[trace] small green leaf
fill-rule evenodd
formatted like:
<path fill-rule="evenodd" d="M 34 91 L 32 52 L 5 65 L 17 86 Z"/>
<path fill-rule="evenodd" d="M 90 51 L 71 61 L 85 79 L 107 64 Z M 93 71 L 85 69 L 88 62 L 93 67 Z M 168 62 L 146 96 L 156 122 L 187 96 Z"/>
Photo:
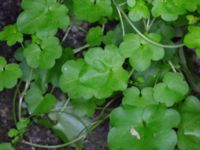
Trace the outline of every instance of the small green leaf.
<path fill-rule="evenodd" d="M 8 136 L 11 138 L 16 137 L 19 133 L 17 132 L 19 131 L 13 128 L 11 128 L 8 133 Z"/>
<path fill-rule="evenodd" d="M 86 39 L 87 43 L 91 46 L 94 47 L 95 46 L 99 46 L 101 44 L 103 36 L 103 32 L 101 28 L 102 27 L 94 27 L 96 28 L 91 28 L 88 33 Z"/>
<path fill-rule="evenodd" d="M 9 25 L 5 27 L 4 27 L 3 31 L 0 32 L 0 41 L 6 41 L 8 46 L 12 46 L 18 42 L 21 43 L 23 42 L 23 34 L 18 31 L 16 26 L 15 24 L 13 25 Z"/>
<path fill-rule="evenodd" d="M 200 100 L 195 97 L 191 96 L 187 98 L 185 102 L 181 105 L 180 110 L 182 117 L 182 119 L 180 127 L 178 131 L 178 146 L 180 150 L 199 150 L 200 140 Z"/>
<path fill-rule="evenodd" d="M 10 143 L 1 143 L 0 145 L 0 149 L 3 150 L 14 150 L 14 149 Z"/>
<path fill-rule="evenodd" d="M 196 24 L 200 19 L 199 17 L 192 15 L 187 15 L 186 17 L 188 21 L 189 24 Z"/>
<path fill-rule="evenodd" d="M 127 0 L 127 2 L 128 6 L 132 7 L 135 6 L 136 2 L 136 0 Z"/>
<path fill-rule="evenodd" d="M 4 89 L 5 88 L 10 88 L 14 87 L 17 83 L 19 77 L 20 78 L 22 75 L 22 73 L 20 69 L 18 64 L 10 63 L 12 64 L 7 64 L 7 63 L 4 57 L 0 56 L 0 91 Z"/>
<path fill-rule="evenodd" d="M 93 74 L 92 72 L 88 73 L 88 72 L 83 73 L 80 78 L 82 83 L 93 88 L 95 88 L 95 94 L 94 94 L 96 98 L 101 99 L 105 98 L 111 95 L 113 91 L 115 91 L 124 90 L 127 86 L 128 74 L 122 67 L 123 61 L 124 63 L 124 59 L 119 53 L 119 49 L 114 46 L 106 46 L 105 50 L 98 48 L 93 48 L 88 51 L 85 55 L 85 59 L 86 63 L 94 69 L 89 69 L 91 71 L 93 70 Z M 87 75 L 87 80 L 83 81 L 85 75 Z"/>
<path fill-rule="evenodd" d="M 188 28 L 189 32 L 189 33 L 186 34 L 184 38 L 184 42 L 187 47 L 196 49 L 196 53 L 199 58 L 200 58 L 200 27 L 198 26 L 191 26 Z"/>
<path fill-rule="evenodd" d="M 69 18 L 67 15 L 68 10 L 65 5 L 58 4 L 56 0 L 33 0 L 35 1 L 29 0 L 23 0 L 21 4 L 22 9 L 24 10 L 19 16 L 17 20 L 17 26 L 20 32 L 24 33 L 25 34 L 32 34 L 37 33 L 38 37 L 43 37 L 49 35 L 55 35 L 56 32 L 58 28 L 66 28 L 69 24 Z"/>
<path fill-rule="evenodd" d="M 153 0 L 152 5 L 153 3 L 152 11 L 151 9 L 152 15 L 155 17 L 159 17 L 160 15 L 162 19 L 166 21 L 175 21 L 178 17 L 180 15 L 185 13 L 186 11 L 182 5 L 180 5 L 176 2 L 175 2 L 172 0 Z"/>
<path fill-rule="evenodd" d="M 67 93 L 68 93 L 69 97 L 73 99 L 89 99 L 91 98 L 93 93 L 91 88 L 88 87 L 80 83 L 79 78 L 80 73 L 82 68 L 84 67 L 85 63 L 82 59 L 78 59 L 77 61 L 71 60 L 66 62 L 62 67 L 62 74 L 60 78 L 60 86 L 63 91 Z"/>
<path fill-rule="evenodd" d="M 166 73 L 163 79 L 163 83 L 160 83 L 154 86 L 154 97 L 156 101 L 163 103 L 167 106 L 169 107 L 174 105 L 174 104 L 183 100 L 186 95 L 189 91 L 189 87 L 187 83 L 183 78 L 183 75 L 178 73 L 175 73 L 170 72 Z"/>
<path fill-rule="evenodd" d="M 135 72 L 133 73 L 133 77 L 134 85 L 141 88 L 148 87 L 153 87 L 156 83 L 160 81 L 165 73 L 169 72 L 171 68 L 170 67 L 168 64 L 152 63 L 152 65 L 146 70 L 142 72 Z"/>
<path fill-rule="evenodd" d="M 110 45 L 105 48 L 104 50 L 100 48 L 91 48 L 85 53 L 84 60 L 70 61 L 66 62 L 63 66 L 62 73 L 60 80 L 60 85 L 63 91 L 69 94 L 70 98 L 75 99 L 91 99 L 93 96 L 99 99 L 103 99 L 108 97 L 115 91 L 119 91 L 124 90 L 127 86 L 128 76 L 128 72 L 122 68 L 123 63 L 124 59 L 119 53 L 119 51 L 117 47 Z"/>
<path fill-rule="evenodd" d="M 53 67 L 55 63 L 55 60 L 62 56 L 62 48 L 59 43 L 59 40 L 55 37 L 49 37 L 42 40 L 41 45 L 35 44 L 37 43 L 32 43 L 28 45 L 25 48 L 23 53 L 26 59 L 27 63 L 30 67 L 35 68 L 48 69 Z"/>
<path fill-rule="evenodd" d="M 111 4 L 111 0 L 83 0 L 73 0 L 73 10 L 75 15 L 78 19 L 87 21 L 92 23 L 98 21 L 99 21 L 105 17 L 110 17 L 112 14 L 113 10 Z"/>
<path fill-rule="evenodd" d="M 173 128 L 178 126 L 180 119 L 178 112 L 172 109 L 166 109 L 165 107 L 159 106 L 152 106 L 144 108 L 130 107 L 120 107 L 112 111 L 110 118 L 111 120 L 111 129 L 108 136 L 108 142 L 110 150 L 128 150 L 131 146 L 135 150 L 142 150 L 146 149 L 153 150 L 157 149 L 160 150 L 174 150 L 175 146 L 177 142 L 177 137 L 175 132 Z"/>
<path fill-rule="evenodd" d="M 129 34 L 125 36 L 124 40 L 121 44 L 120 47 L 120 51 L 122 55 L 126 58 L 129 58 L 129 61 L 132 67 L 137 71 L 143 71 L 147 69 L 151 64 L 151 61 L 157 61 L 163 58 L 164 56 L 164 49 L 153 45 L 143 40 L 139 35 L 133 34 Z M 147 35 L 152 39 L 158 42 L 160 41 L 160 35 L 151 33 Z"/>
<path fill-rule="evenodd" d="M 141 90 L 141 92 L 138 88 L 134 87 L 130 87 L 132 88 L 129 88 L 125 91 L 124 92 L 123 105 L 129 105 L 139 107 L 145 107 L 151 105 L 157 104 L 158 103 L 154 100 L 153 95 L 153 88 L 149 87 L 147 87 Z"/>
<path fill-rule="evenodd" d="M 132 1 L 131 5 L 134 5 L 132 6 L 130 6 L 130 2 L 128 3 L 130 7 L 129 9 L 129 13 L 128 15 L 132 21 L 138 21 L 142 19 L 142 18 L 147 19 L 150 17 L 150 13 L 148 7 L 145 2 L 146 1 L 140 0 L 136 0 L 135 5 L 132 4 L 133 3 L 135 2 L 132 0 Z"/>
<path fill-rule="evenodd" d="M 94 115 L 96 107 L 96 104 L 94 99 L 92 99 L 85 101 L 81 99 L 82 100 L 72 100 L 72 104 L 73 108 L 77 115 L 78 114 L 80 116 L 87 116 L 92 117 L 90 116 Z"/>
<path fill-rule="evenodd" d="M 54 106 L 56 102 L 56 100 L 55 96 L 51 94 L 46 94 L 44 97 L 41 91 L 37 86 L 33 86 L 27 93 L 25 97 L 25 100 L 28 106 L 29 113 L 32 115 L 39 115 L 41 114 L 50 112 L 51 110 Z"/>

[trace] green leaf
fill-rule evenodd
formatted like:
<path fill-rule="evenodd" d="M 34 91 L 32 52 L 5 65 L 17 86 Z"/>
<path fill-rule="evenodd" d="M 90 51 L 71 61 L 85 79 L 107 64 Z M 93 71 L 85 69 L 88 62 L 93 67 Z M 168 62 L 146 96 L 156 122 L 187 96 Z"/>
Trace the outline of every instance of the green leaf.
<path fill-rule="evenodd" d="M 5 27 L 4 27 L 3 31 L 0 32 L 0 41 L 6 41 L 8 46 L 12 46 L 18 42 L 21 43 L 23 42 L 23 34 L 18 31 L 16 26 L 15 24 L 13 25 L 9 25 Z"/>
<path fill-rule="evenodd" d="M 64 92 L 67 92 L 72 99 L 89 99 L 95 97 L 99 99 L 103 99 L 111 96 L 114 91 L 121 91 L 127 88 L 128 72 L 122 68 L 123 63 L 124 59 L 119 53 L 118 47 L 109 45 L 104 50 L 100 48 L 91 48 L 85 53 L 84 60 L 69 61 L 64 65 L 62 70 L 63 74 L 61 76 L 60 81 L 60 85 Z"/>
<path fill-rule="evenodd" d="M 66 28 L 69 24 L 69 18 L 67 15 L 68 10 L 65 5 L 60 4 L 55 0 L 33 0 L 35 1 L 29 0 L 23 0 L 21 4 L 22 9 L 24 10 L 19 16 L 17 20 L 17 26 L 20 32 L 24 33 L 25 34 L 32 34 L 36 33 L 42 37 L 48 35 L 55 35 L 56 32 L 58 28 Z"/>
<path fill-rule="evenodd" d="M 128 15 L 132 21 L 138 21 L 142 19 L 142 18 L 147 19 L 150 17 L 150 13 L 148 7 L 145 2 L 146 1 L 140 0 L 136 0 L 134 5 L 134 1 L 133 0 L 131 4 L 130 0 L 129 3 L 128 3 L 130 7 L 129 9 L 129 13 Z"/>
<path fill-rule="evenodd" d="M 200 27 L 198 26 L 191 26 L 188 28 L 189 32 L 189 33 L 186 34 L 184 38 L 184 42 L 187 47 L 196 49 L 196 53 L 199 58 L 200 58 Z"/>
<path fill-rule="evenodd" d="M 91 28 L 88 33 L 86 39 L 87 43 L 91 46 L 94 47 L 95 46 L 99 46 L 101 44 L 103 36 L 103 32 L 101 27 L 93 27 L 95 28 Z"/>
<path fill-rule="evenodd" d="M 17 83 L 18 79 L 22 76 L 22 73 L 20 69 L 18 64 L 10 63 L 12 64 L 7 64 L 7 63 L 4 57 L 0 56 L 0 91 L 4 89 L 5 88 L 10 88 L 14 87 Z"/>
<path fill-rule="evenodd" d="M 146 149 L 153 150 L 157 149 L 160 150 L 173 150 L 177 142 L 177 137 L 175 132 L 173 128 L 178 126 L 180 119 L 178 112 L 172 109 L 167 109 L 161 106 L 153 106 L 144 108 L 128 107 L 120 107 L 112 111 L 110 118 L 111 120 L 111 129 L 108 136 L 108 142 L 110 150 L 127 150 L 131 147 L 135 150 L 142 150 Z"/>
<path fill-rule="evenodd" d="M 91 98 L 93 94 L 92 89 L 80 83 L 79 78 L 80 73 L 82 68 L 84 67 L 85 63 L 82 59 L 77 59 L 79 60 L 71 60 L 66 62 L 62 67 L 62 74 L 60 78 L 60 86 L 61 88 L 64 92 L 68 93 L 69 97 L 73 99 L 89 99 Z"/>
<path fill-rule="evenodd" d="M 94 22 L 99 21 L 105 17 L 110 17 L 112 14 L 113 10 L 111 4 L 111 0 L 78 0 L 73 0 L 73 8 L 74 14 L 78 19 L 86 21 L 93 23 Z"/>
<path fill-rule="evenodd" d="M 32 115 L 39 115 L 41 114 L 50 112 L 51 110 L 54 106 L 56 102 L 56 100 L 55 96 L 51 94 L 46 94 L 44 97 L 40 89 L 36 86 L 32 86 L 30 90 L 27 93 L 25 97 L 25 100 L 28 106 L 29 113 Z"/>
<path fill-rule="evenodd" d="M 130 87 L 132 88 L 129 88 L 125 91 L 124 92 L 123 105 L 127 105 L 139 107 L 145 107 L 151 105 L 157 104 L 158 103 L 154 100 L 153 95 L 153 88 L 149 87 L 147 87 L 141 90 L 141 92 L 138 88 L 134 87 Z"/>
<path fill-rule="evenodd" d="M 163 83 L 160 83 L 154 86 L 154 97 L 156 101 L 163 103 L 167 106 L 169 107 L 174 105 L 174 104 L 179 102 L 183 100 L 186 95 L 189 91 L 189 87 L 187 83 L 184 79 L 182 74 L 178 73 L 175 73 L 169 72 L 167 73 L 166 73 L 163 79 Z"/>
<path fill-rule="evenodd" d="M 181 105 L 180 110 L 182 117 L 182 119 L 180 127 L 178 131 L 178 146 L 180 150 L 197 150 L 199 149 L 200 141 L 200 100 L 193 96 L 189 96 L 183 104 Z"/>
<path fill-rule="evenodd" d="M 11 139 L 12 137 L 12 142 L 13 144 L 17 144 L 22 136 L 24 134 L 28 127 L 30 123 L 30 119 L 28 118 L 22 118 L 17 122 L 16 127 L 17 128 L 13 128 L 9 129 L 8 135 Z"/>
<path fill-rule="evenodd" d="M 44 39 L 43 39 L 41 43 L 41 45 L 35 44 L 37 43 L 32 43 L 28 45 L 25 48 L 23 53 L 26 59 L 27 63 L 30 67 L 35 68 L 48 69 L 53 67 L 55 63 L 55 60 L 62 56 L 62 48 L 60 45 L 59 40 L 55 37 L 48 37 Z"/>
<path fill-rule="evenodd" d="M 127 0 L 127 2 L 128 6 L 132 7 L 135 6 L 136 2 L 136 0 Z"/>
<path fill-rule="evenodd" d="M 152 11 L 151 9 L 152 14 L 154 17 L 158 17 L 160 16 L 163 20 L 168 21 L 173 21 L 177 20 L 178 16 L 185 13 L 186 11 L 183 7 L 176 2 L 172 0 L 166 0 L 168 1 L 162 0 L 153 0 L 152 5 L 153 3 Z"/>
<path fill-rule="evenodd" d="M 151 61 L 157 61 L 163 58 L 164 56 L 164 49 L 153 45 L 143 40 L 139 35 L 133 34 L 129 34 L 125 36 L 124 40 L 121 44 L 120 47 L 120 51 L 122 55 L 126 58 L 129 58 L 129 61 L 132 67 L 137 71 L 143 71 L 147 69 L 151 64 Z M 160 35 L 151 33 L 147 35 L 152 39 L 158 42 L 160 41 Z"/>
<path fill-rule="evenodd" d="M 72 105 L 75 112 L 77 114 L 80 116 L 87 116 L 92 117 L 92 115 L 94 115 L 96 107 L 96 104 L 94 99 L 92 99 L 85 101 L 81 99 L 82 100 L 72 100 Z"/>
<path fill-rule="evenodd" d="M 11 144 L 12 143 L 1 143 L 0 145 L 0 149 L 3 150 L 14 150 L 14 149 Z"/>
<path fill-rule="evenodd" d="M 57 59 L 55 64 L 54 67 L 49 70 L 48 71 L 47 80 L 55 86 L 58 87 L 59 85 L 59 78 L 62 72 L 61 71 L 62 65 L 67 61 L 65 60 L 70 60 L 74 58 L 73 54 L 73 50 L 70 48 L 64 48 L 62 54 L 62 56 L 58 59 Z"/>
<path fill-rule="evenodd" d="M 179 7 L 180 6 L 186 10 L 191 11 L 189 12 L 193 12 L 198 9 L 198 6 L 200 6 L 200 1 L 198 0 L 193 0 L 192 3 L 190 1 L 186 0 L 177 0 L 176 3 Z"/>
<path fill-rule="evenodd" d="M 162 77 L 165 73 L 169 72 L 171 68 L 170 67 L 168 64 L 153 63 L 148 69 L 142 72 L 135 72 L 133 73 L 133 77 L 134 85 L 141 88 L 147 87 L 151 87 L 153 86 L 162 79 Z"/>
<path fill-rule="evenodd" d="M 114 46 L 107 46 L 104 50 L 100 48 L 93 48 L 89 50 L 88 51 L 85 55 L 85 59 L 86 63 L 91 67 L 87 71 L 82 73 L 80 79 L 81 83 L 91 87 L 91 88 L 95 88 L 95 94 L 94 94 L 96 98 L 101 99 L 105 98 L 111 95 L 113 91 L 115 91 L 124 90 L 127 86 L 128 77 L 128 73 L 122 68 L 122 65 L 124 61 L 124 58 L 119 54 L 119 50 Z"/>

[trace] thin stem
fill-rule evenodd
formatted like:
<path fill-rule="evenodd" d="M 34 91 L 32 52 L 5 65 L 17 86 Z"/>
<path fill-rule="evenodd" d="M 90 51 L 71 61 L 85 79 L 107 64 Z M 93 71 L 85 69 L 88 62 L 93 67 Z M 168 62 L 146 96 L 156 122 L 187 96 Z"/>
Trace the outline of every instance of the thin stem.
<path fill-rule="evenodd" d="M 180 48 L 179 51 L 180 62 L 183 69 L 183 73 L 184 72 L 191 87 L 193 91 L 194 91 L 198 93 L 200 93 L 200 86 L 197 84 L 194 83 L 196 82 L 192 80 L 193 75 L 192 74 L 187 65 L 186 59 L 185 56 L 183 49 L 184 48 Z"/>
<path fill-rule="evenodd" d="M 45 145 L 32 143 L 25 140 L 22 141 L 22 143 L 28 145 L 40 148 L 51 149 L 56 149 L 66 147 L 75 143 L 84 138 L 85 138 L 85 135 L 81 135 L 83 136 L 80 136 L 69 142 L 63 144 L 57 145 Z"/>
<path fill-rule="evenodd" d="M 125 35 L 125 29 L 123 19 L 120 11 L 118 7 L 117 8 L 116 6 L 119 17 L 121 25 L 122 31 L 123 38 Z"/>
<path fill-rule="evenodd" d="M 122 7 L 120 7 L 116 5 L 116 8 L 120 10 L 121 13 L 130 25 L 135 31 L 138 35 L 151 44 L 157 46 L 157 47 L 168 48 L 179 48 L 184 46 L 184 45 L 183 43 L 175 45 L 166 45 L 156 42 L 152 40 L 147 37 L 137 29 L 137 28 L 132 22 L 129 18 L 121 8 Z M 114 0 L 113 1 L 114 3 Z"/>
<path fill-rule="evenodd" d="M 68 98 L 61 109 L 61 112 L 63 112 L 69 103 L 70 102 L 70 98 Z"/>
<path fill-rule="evenodd" d="M 19 100 L 18 111 L 18 118 L 20 121 L 22 114 L 22 105 L 24 97 L 25 96 L 27 91 L 29 87 L 31 82 L 32 74 L 33 70 L 31 69 L 28 80 L 27 81 L 25 85 L 25 87 L 23 91 L 20 96 Z"/>
<path fill-rule="evenodd" d="M 117 5 L 121 6 L 120 7 L 126 4 L 127 4 L 127 2 L 123 2 Z"/>
<path fill-rule="evenodd" d="M 109 118 L 110 114 L 106 115 L 103 119 L 99 120 L 96 121 L 91 128 L 91 131 L 95 129 L 97 127 L 108 118 Z"/>
<path fill-rule="evenodd" d="M 149 23 L 148 31 L 149 31 L 156 19 L 157 18 L 153 18 L 150 24 Z"/>
<path fill-rule="evenodd" d="M 75 54 L 78 53 L 87 48 L 91 45 L 87 44 L 79 48 L 73 50 L 74 55 Z"/>
<path fill-rule="evenodd" d="M 62 39 L 62 43 L 66 40 L 67 36 L 68 36 L 71 29 L 71 25 L 66 31 L 64 37 Z"/>
<path fill-rule="evenodd" d="M 16 102 L 17 96 L 19 92 L 19 88 L 22 82 L 23 81 L 20 81 L 17 86 L 13 97 L 12 104 L 12 105 L 13 119 L 16 125 L 17 121 L 16 110 Z"/>
<path fill-rule="evenodd" d="M 176 73 L 177 72 L 175 67 L 171 61 L 169 60 L 168 62 L 172 69 L 172 71 Z"/>
<path fill-rule="evenodd" d="M 134 71 L 134 68 L 132 68 L 129 74 L 129 78 L 130 78 Z"/>

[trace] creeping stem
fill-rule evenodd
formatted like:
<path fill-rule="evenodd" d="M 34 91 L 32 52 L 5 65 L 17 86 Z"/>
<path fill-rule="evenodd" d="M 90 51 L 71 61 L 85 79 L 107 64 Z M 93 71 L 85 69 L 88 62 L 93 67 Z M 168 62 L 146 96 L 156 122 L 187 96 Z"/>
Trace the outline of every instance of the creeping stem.
<path fill-rule="evenodd" d="M 167 45 L 156 42 L 152 40 L 147 37 L 142 33 L 137 28 L 132 22 L 126 14 L 122 9 L 115 1 L 116 0 L 113 0 L 113 2 L 116 7 L 116 9 L 120 11 L 120 14 L 124 15 L 123 16 L 127 21 L 130 25 L 135 31 L 138 35 L 146 41 L 153 45 L 157 46 L 158 47 L 166 48 L 170 49 L 183 47 L 184 45 L 183 43 L 175 45 Z"/>

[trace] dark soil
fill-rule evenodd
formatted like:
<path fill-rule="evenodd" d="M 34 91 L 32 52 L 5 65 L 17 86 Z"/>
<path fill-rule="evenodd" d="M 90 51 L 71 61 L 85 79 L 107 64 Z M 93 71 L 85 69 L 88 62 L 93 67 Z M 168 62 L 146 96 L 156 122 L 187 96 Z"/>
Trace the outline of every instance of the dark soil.
<path fill-rule="evenodd" d="M 10 128 L 15 127 L 12 111 L 13 107 L 12 106 L 12 101 L 15 89 L 16 88 L 5 90 L 0 93 L 0 143 L 5 142 L 10 142 L 11 139 L 7 136 L 7 133 Z M 54 145 L 62 143 L 59 138 L 54 135 L 51 130 L 42 127 L 35 124 L 32 124 L 28 130 L 23 137 L 26 140 L 34 143 Z M 4 26 L 11 24 L 16 22 L 17 17 L 21 11 L 20 6 L 20 0 L 0 0 L 0 32 Z M 108 130 L 108 123 L 104 123 L 94 130 L 90 136 L 86 139 L 84 144 L 85 146 L 85 150 L 107 150 L 107 144 L 106 142 Z M 79 47 L 84 44 L 85 33 L 78 28 L 77 26 L 73 26 L 70 31 L 69 35 L 63 44 L 65 46 L 69 46 L 75 48 Z M 18 45 L 12 47 L 8 47 L 5 42 L 0 42 L 0 56 L 4 56 L 8 62 L 16 62 L 13 56 L 16 49 L 17 49 Z M 18 150 L 41 150 L 43 149 L 36 148 L 26 145 L 19 143 L 15 149 Z M 88 29 L 88 24 L 83 24 L 82 28 Z M 63 32 L 59 33 L 59 37 L 65 36 Z M 70 149 L 64 148 L 62 150 L 68 150 Z"/>

